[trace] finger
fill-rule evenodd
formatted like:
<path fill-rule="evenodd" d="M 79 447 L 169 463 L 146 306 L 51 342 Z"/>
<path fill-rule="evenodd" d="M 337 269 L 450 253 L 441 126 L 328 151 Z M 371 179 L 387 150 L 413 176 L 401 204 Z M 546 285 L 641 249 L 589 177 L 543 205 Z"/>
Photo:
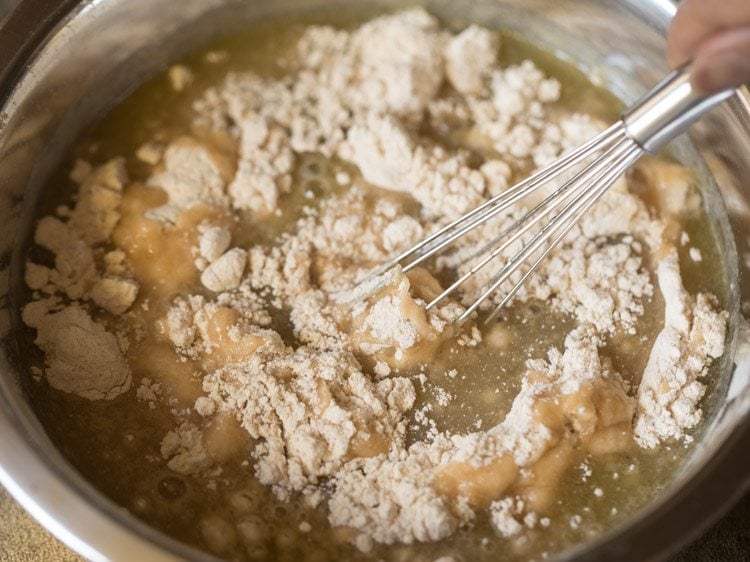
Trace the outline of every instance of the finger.
<path fill-rule="evenodd" d="M 750 24 L 750 0 L 685 0 L 678 10 L 670 27 L 668 38 L 668 57 L 670 64 L 674 67 L 678 66 L 693 58 L 701 42 L 708 37 L 718 31 L 742 26 Z"/>
<path fill-rule="evenodd" d="M 692 81 L 694 87 L 699 91 L 705 93 L 711 93 L 734 87 L 750 82 L 750 26 L 743 27 L 717 33 L 702 42 L 694 57 Z"/>

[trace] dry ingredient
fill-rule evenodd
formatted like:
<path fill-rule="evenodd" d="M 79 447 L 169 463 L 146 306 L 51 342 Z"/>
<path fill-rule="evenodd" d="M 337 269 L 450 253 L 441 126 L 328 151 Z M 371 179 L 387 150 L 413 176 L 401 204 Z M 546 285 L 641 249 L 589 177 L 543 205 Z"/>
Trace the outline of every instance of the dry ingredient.
<path fill-rule="evenodd" d="M 652 448 L 658 446 L 664 439 L 685 437 L 685 429 L 695 426 L 700 419 L 701 413 L 698 403 L 706 388 L 699 380 L 705 368 L 705 359 L 720 356 L 724 348 L 724 330 L 716 328 L 724 325 L 724 319 L 715 310 L 711 297 L 700 294 L 695 300 L 687 293 L 682 285 L 676 253 L 672 252 L 660 261 L 658 268 L 659 285 L 665 300 L 664 327 L 655 340 L 638 389 L 639 411 L 635 426 L 635 438 L 641 446 Z"/>
<path fill-rule="evenodd" d="M 484 347 L 508 348 L 512 334 L 452 324 L 496 270 L 489 266 L 440 307 L 426 311 L 426 303 L 442 291 L 443 281 L 472 267 L 469 256 L 534 203 L 530 200 L 479 228 L 435 264 L 433 272 L 393 270 L 367 284 L 358 284 L 372 269 L 462 213 L 602 129 L 596 118 L 560 110 L 560 84 L 530 62 L 501 67 L 499 33 L 473 25 L 454 35 L 424 10 L 414 9 L 374 19 L 353 31 L 309 25 L 284 63 L 287 73 L 279 77 L 234 72 L 199 96 L 189 133 L 143 144 L 134 156 L 151 170 L 143 183 L 130 180 L 122 157 L 97 167 L 80 160 L 70 175 L 80 185 L 75 206 L 39 220 L 34 242 L 50 252 L 50 264 L 27 262 L 26 281 L 35 296 L 22 313 L 45 357 L 44 379 L 53 387 L 92 400 L 112 399 L 131 390 L 146 407 L 167 411 L 174 423 L 160 443 L 161 461 L 176 473 L 214 478 L 249 438 L 254 476 L 283 502 L 302 497 L 307 507 L 323 509 L 330 524 L 363 553 L 383 544 L 442 540 L 486 513 L 499 535 L 513 537 L 550 527 L 549 512 L 563 474 L 586 458 L 691 439 L 690 431 L 701 419 L 702 375 L 724 349 L 726 316 L 710 294 L 691 295 L 683 287 L 676 247 L 688 243 L 678 224 L 701 206 L 684 167 L 654 159 L 643 162 L 639 177 L 665 195 L 651 207 L 638 195 L 633 178 L 622 178 L 575 228 L 513 301 L 518 306 L 537 302 L 575 320 L 562 348 L 551 347 L 545 359 L 528 357 L 519 392 L 501 424 L 470 432 L 438 431 L 433 407 L 419 405 L 419 393 L 429 386 L 436 350 L 452 345 L 466 357 Z M 664 303 L 664 325 L 652 345 L 641 381 L 618 374 L 605 348 L 638 331 L 647 304 L 654 300 L 653 271 Z M 215 513 L 203 521 L 205 541 L 219 551 L 237 534 L 257 533 L 244 522 L 235 529 Z M 272 244 L 252 242 L 253 227 L 285 219 L 288 227 Z M 175 66 L 168 72 L 173 88 L 183 93 L 195 79 L 188 67 Z M 297 188 L 308 202 L 296 217 L 283 218 Z M 434 388 L 438 408 L 455 399 L 446 389 Z M 409 438 L 412 423 L 425 430 L 425 438 Z M 131 382 L 146 365 L 155 374 Z M 519 249 L 516 244 L 496 259 L 500 263 Z M 450 380 L 472 375 L 451 369 Z M 301 521 L 299 532 L 310 533 L 312 523 Z M 332 178 L 320 171 L 337 166 Z"/>

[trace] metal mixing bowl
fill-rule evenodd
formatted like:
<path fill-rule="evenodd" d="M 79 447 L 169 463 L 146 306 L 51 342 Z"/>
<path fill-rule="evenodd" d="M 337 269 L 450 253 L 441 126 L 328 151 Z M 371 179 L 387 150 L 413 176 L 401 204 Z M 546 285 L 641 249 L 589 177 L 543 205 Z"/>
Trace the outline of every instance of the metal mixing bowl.
<path fill-rule="evenodd" d="M 28 242 L 32 219 L 46 180 L 80 132 L 168 62 L 220 33 L 233 31 L 257 19 L 316 9 L 334 9 L 348 3 L 342 0 L 24 0 L 0 29 L 0 178 L 0 330 L 0 481 L 27 510 L 61 540 L 91 560 L 159 560 L 211 558 L 152 530 L 92 488 L 54 448 L 31 409 L 24 389 L 29 377 L 18 369 L 16 331 L 19 311 L 14 297 L 22 282 L 23 251 Z M 704 174 L 704 198 L 724 250 L 730 295 L 731 333 L 719 383 L 705 402 L 706 418 L 698 445 L 670 488 L 632 519 L 596 540 L 562 556 L 585 560 L 657 560 L 695 536 L 750 485 L 750 387 L 750 344 L 737 345 L 740 296 L 750 294 L 750 286 L 738 284 L 736 244 L 747 251 L 748 197 L 731 179 L 750 177 L 750 106 L 746 94 L 739 94 L 693 131 L 694 143 L 683 140 L 673 146 L 676 154 Z M 668 0 L 436 0 L 423 2 L 435 13 L 510 27 L 582 68 L 629 103 L 667 71 L 663 56 L 665 31 L 675 8 Z M 722 199 L 699 153 L 721 171 Z M 396 7 L 403 2 L 380 0 L 384 9 Z M 729 204 L 729 222 L 723 201 Z"/>

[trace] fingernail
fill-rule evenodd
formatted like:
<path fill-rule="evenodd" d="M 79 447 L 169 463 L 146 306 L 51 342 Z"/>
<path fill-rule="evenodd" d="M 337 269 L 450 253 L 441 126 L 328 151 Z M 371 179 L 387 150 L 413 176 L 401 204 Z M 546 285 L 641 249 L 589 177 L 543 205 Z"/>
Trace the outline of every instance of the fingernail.
<path fill-rule="evenodd" d="M 750 75 L 750 63 L 745 56 L 730 52 L 712 54 L 710 60 L 696 61 L 696 66 L 693 73 L 692 82 L 693 86 L 700 92 L 708 94 L 739 86 L 746 81 Z"/>

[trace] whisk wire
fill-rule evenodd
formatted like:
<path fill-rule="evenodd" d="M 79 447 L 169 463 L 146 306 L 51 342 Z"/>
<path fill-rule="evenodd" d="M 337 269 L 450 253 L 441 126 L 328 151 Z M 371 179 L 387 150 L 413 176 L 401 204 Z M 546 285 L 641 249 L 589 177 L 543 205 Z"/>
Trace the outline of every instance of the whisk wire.
<path fill-rule="evenodd" d="M 468 252 L 465 258 L 460 247 L 454 255 L 462 259 L 461 265 L 479 259 L 470 269 L 427 305 L 428 309 L 433 307 L 473 275 L 517 242 L 542 221 L 547 221 L 528 241 L 522 241 L 521 247 L 481 289 L 482 293 L 456 320 L 461 323 L 471 316 L 483 303 L 528 261 L 534 261 L 503 297 L 490 315 L 490 320 L 515 296 L 520 288 L 534 273 L 556 245 L 561 242 L 579 220 L 644 152 L 656 152 L 708 111 L 733 95 L 735 90 L 725 90 L 708 96 L 692 88 L 692 64 L 688 64 L 674 71 L 622 114 L 621 120 L 587 142 L 565 154 L 557 160 L 535 172 L 531 176 L 442 227 L 368 275 L 360 284 L 367 282 L 400 264 L 406 272 L 421 264 L 463 236 L 536 191 L 563 172 L 574 170 L 573 176 L 520 218 L 509 217 L 513 222 L 479 250 Z M 580 171 L 574 171 L 579 164 L 584 165 Z"/>
<path fill-rule="evenodd" d="M 503 231 L 489 242 L 474 252 L 464 260 L 464 263 L 490 251 L 495 245 L 521 226 L 535 217 L 537 218 L 532 225 L 545 217 L 571 196 L 579 192 L 584 186 L 580 181 L 588 169 L 585 168 L 575 173 L 570 179 L 563 182 L 561 186 L 547 196 L 539 203 Z M 613 148 L 617 147 L 619 143 L 626 142 L 627 139 L 614 137 L 612 141 L 614 144 Z M 539 187 L 547 183 L 548 180 L 540 183 Z M 573 168 L 576 164 L 571 164 L 568 168 Z M 529 229 L 525 229 L 516 239 Z"/>
<path fill-rule="evenodd" d="M 570 151 L 557 160 L 542 168 L 509 189 L 493 197 L 469 212 L 436 231 L 375 270 L 359 283 L 363 283 L 382 274 L 416 254 L 420 255 L 403 267 L 406 272 L 416 267 L 465 234 L 508 208 L 537 190 L 549 179 L 563 170 L 584 160 L 593 152 L 599 150 L 625 134 L 622 122 L 618 122 L 580 146 Z M 448 233 L 452 233 L 436 244 L 432 244 Z M 456 232 L 450 232 L 458 228 Z"/>
<path fill-rule="evenodd" d="M 566 169 L 584 160 L 592 153 L 613 142 L 625 134 L 621 124 L 615 124 L 604 132 L 528 177 L 504 192 L 490 199 L 491 205 L 483 204 L 473 211 L 451 224 L 454 228 L 469 220 L 455 232 L 451 233 L 441 241 L 404 267 L 405 273 L 416 267 L 470 231 L 480 226 L 525 198 L 545 185 L 550 178 L 554 177 Z M 445 233 L 453 229 L 445 227 Z"/>
<path fill-rule="evenodd" d="M 462 284 L 523 236 L 540 221 L 550 214 L 572 196 L 577 195 L 587 187 L 590 176 L 607 167 L 607 162 L 600 158 L 589 166 L 579 171 L 548 196 L 520 219 L 507 228 L 491 242 L 468 258 L 470 260 L 489 251 L 491 247 L 524 224 L 528 223 L 501 245 L 493 250 L 441 293 L 427 305 L 427 311 L 453 292 Z M 612 149 L 615 154 L 630 141 L 626 138 L 616 138 L 612 141 L 615 143 Z M 538 238 L 534 237 L 530 243 L 534 242 Z M 550 225 L 558 218 L 554 217 Z"/>
<path fill-rule="evenodd" d="M 462 323 L 481 306 L 483 302 L 517 271 L 519 267 L 560 229 L 565 227 L 538 260 L 539 264 L 549 252 L 569 231 L 577 221 L 610 186 L 624 170 L 623 164 L 628 163 L 633 156 L 639 154 L 641 150 L 636 143 L 628 139 L 623 139 L 605 156 L 598 158 L 596 162 L 584 170 L 578 178 L 573 180 L 584 186 L 583 193 L 568 203 L 562 211 L 556 215 L 511 259 L 489 283 L 487 288 L 456 321 Z M 513 291 L 515 293 L 528 276 L 524 276 Z M 507 304 L 508 299 L 503 299 L 502 304 Z"/>
<path fill-rule="evenodd" d="M 641 156 L 642 151 L 638 145 L 634 144 L 630 149 L 619 161 L 614 164 L 613 169 L 601 181 L 600 187 L 593 192 L 585 196 L 584 204 L 572 219 L 568 221 L 562 232 L 557 235 L 525 273 L 496 306 L 492 313 L 486 318 L 485 322 L 490 322 L 494 320 L 502 309 L 507 305 L 528 279 L 534 273 L 556 245 L 562 241 L 572 228 L 581 218 L 606 192 L 622 173 Z"/>

